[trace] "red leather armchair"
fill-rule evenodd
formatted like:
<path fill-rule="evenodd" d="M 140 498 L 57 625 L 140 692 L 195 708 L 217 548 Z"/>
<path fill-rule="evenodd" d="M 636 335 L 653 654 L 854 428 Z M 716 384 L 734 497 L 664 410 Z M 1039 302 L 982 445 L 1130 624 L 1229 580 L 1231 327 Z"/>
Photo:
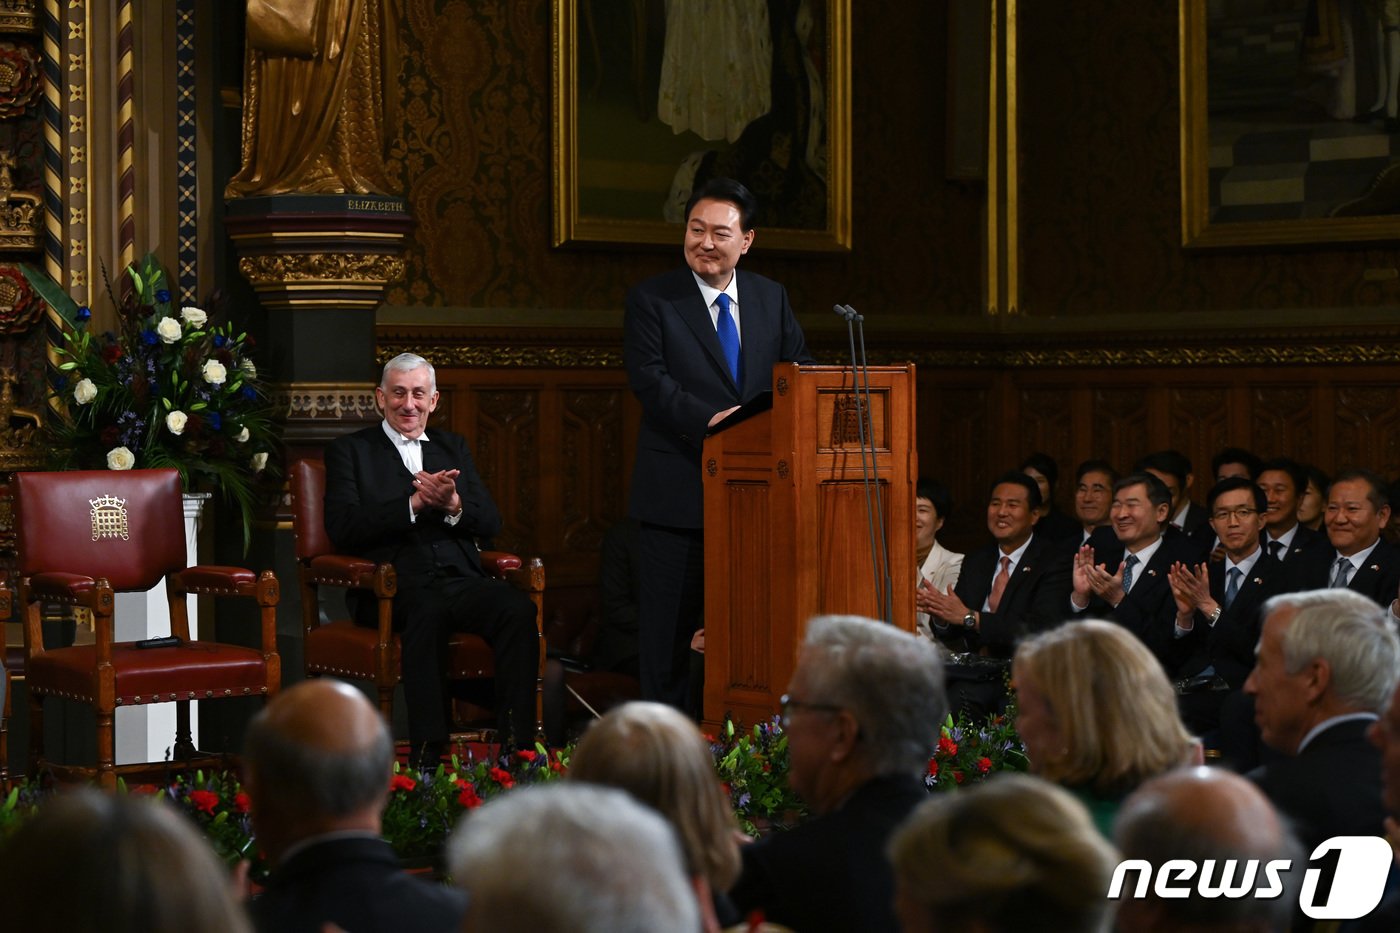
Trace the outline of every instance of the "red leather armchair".
<path fill-rule="evenodd" d="M 217 760 L 197 753 L 190 739 L 189 701 L 244 696 L 272 697 L 280 688 L 280 659 L 276 649 L 275 609 L 279 595 L 278 582 L 270 570 L 258 575 L 241 567 L 187 566 L 181 485 L 177 470 L 156 470 L 17 473 L 15 479 L 19 580 L 17 594 L 25 641 L 25 674 L 30 706 L 30 772 L 46 767 L 71 776 L 96 776 L 104 786 L 114 786 L 118 771 L 149 770 L 154 763 L 114 766 L 114 712 L 118 706 L 176 701 L 177 729 L 172 757 L 193 764 Z M 96 712 L 97 766 L 58 765 L 44 758 L 44 706 L 53 697 L 90 704 Z M 214 597 L 236 596 L 254 600 L 259 610 L 259 648 L 190 639 L 186 598 L 190 594 Z M 147 591 L 165 579 L 173 634 L 181 644 L 143 649 L 138 642 L 117 642 L 114 631 L 115 593 Z M 45 602 L 85 608 L 93 617 L 94 644 L 49 648 L 42 640 L 40 603 Z"/>
<path fill-rule="evenodd" d="M 290 473 L 295 543 L 300 588 L 304 638 L 304 663 L 306 676 L 327 675 L 374 682 L 383 716 L 391 722 L 394 690 L 400 679 L 400 640 L 392 625 L 392 607 L 397 585 L 393 566 L 335 552 L 324 525 L 325 470 L 321 461 L 300 460 L 293 464 Z M 483 568 L 492 576 L 507 580 L 527 594 L 536 606 L 536 626 L 541 626 L 545 568 L 537 557 L 524 566 L 517 555 L 486 550 L 480 554 Z M 322 620 L 319 593 L 322 586 L 362 590 L 374 594 L 378 607 L 376 627 L 359 626 L 349 618 Z M 492 652 L 482 637 L 456 632 L 449 639 L 449 679 L 471 680 L 491 678 L 494 672 Z M 539 666 L 542 674 L 546 647 L 542 635 L 539 642 Z"/>

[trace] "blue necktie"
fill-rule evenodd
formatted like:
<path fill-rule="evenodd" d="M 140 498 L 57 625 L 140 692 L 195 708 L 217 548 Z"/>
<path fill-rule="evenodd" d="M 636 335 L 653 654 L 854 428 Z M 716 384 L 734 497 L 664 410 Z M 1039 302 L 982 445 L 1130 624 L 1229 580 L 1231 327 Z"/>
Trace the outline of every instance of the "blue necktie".
<path fill-rule="evenodd" d="M 1336 562 L 1333 576 L 1329 584 L 1329 588 L 1346 588 L 1353 571 L 1354 567 L 1349 558 L 1345 557 L 1340 557 Z"/>
<path fill-rule="evenodd" d="M 740 343 L 738 331 L 731 313 L 731 299 L 726 293 L 720 293 L 717 297 L 718 312 L 716 325 L 718 338 L 733 379 L 737 387 L 742 385 L 740 365 Z"/>
<path fill-rule="evenodd" d="M 1224 596 L 1224 606 L 1227 610 L 1237 597 L 1242 573 L 1238 568 L 1231 568 L 1228 572 L 1228 580 Z"/>
<path fill-rule="evenodd" d="M 1125 595 L 1130 590 L 1133 578 L 1133 570 L 1139 561 L 1136 556 L 1129 554 L 1124 563 L 1122 578 L 1122 584 Z"/>

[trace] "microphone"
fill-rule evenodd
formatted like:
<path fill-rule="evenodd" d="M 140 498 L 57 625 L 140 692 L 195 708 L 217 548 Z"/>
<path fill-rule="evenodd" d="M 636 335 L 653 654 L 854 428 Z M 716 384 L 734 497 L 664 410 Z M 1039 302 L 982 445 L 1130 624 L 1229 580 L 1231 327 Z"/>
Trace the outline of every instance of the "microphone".
<path fill-rule="evenodd" d="M 881 605 L 881 616 L 885 622 L 892 623 L 892 581 L 890 575 L 886 533 L 883 522 L 883 508 L 870 412 L 871 402 L 868 367 L 863 330 L 863 317 L 852 306 L 837 304 L 832 310 L 847 321 L 854 382 L 863 485 L 865 490 L 872 562 L 877 603 Z M 860 331 L 859 350 L 857 354 L 855 333 Z M 878 523 L 878 539 L 876 529 Z"/>

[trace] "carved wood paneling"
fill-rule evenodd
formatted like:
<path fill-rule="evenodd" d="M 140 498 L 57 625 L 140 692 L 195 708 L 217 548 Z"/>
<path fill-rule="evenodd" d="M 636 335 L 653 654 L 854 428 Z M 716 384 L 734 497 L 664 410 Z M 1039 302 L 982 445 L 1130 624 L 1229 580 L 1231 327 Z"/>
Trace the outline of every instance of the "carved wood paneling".
<path fill-rule="evenodd" d="M 1400 468 L 1400 432 L 1396 429 L 1400 418 L 1400 386 L 1392 385 L 1374 386 L 1338 386 L 1335 395 L 1335 451 L 1337 464 L 1368 467 L 1392 478 Z"/>
<path fill-rule="evenodd" d="M 540 395 L 536 389 L 482 391 L 476 399 L 473 436 L 479 469 L 502 513 L 503 530 L 496 540 L 497 547 L 517 552 L 538 538 L 540 479 L 539 411 Z"/>
<path fill-rule="evenodd" d="M 1229 390 L 1226 386 L 1193 384 L 1185 387 L 1173 386 L 1166 392 L 1169 429 L 1167 446 L 1185 453 L 1192 460 L 1195 470 L 1191 496 L 1202 501 L 1214 480 L 1209 466 L 1215 453 L 1227 446 L 1245 446 L 1245 438 L 1232 438 L 1228 429 L 1228 410 Z"/>
<path fill-rule="evenodd" d="M 1108 385 L 1099 384 L 1091 390 L 1093 409 L 1090 449 L 1119 467 L 1120 471 L 1127 470 L 1135 459 L 1150 450 L 1148 436 L 1148 387 L 1134 384 Z"/>
<path fill-rule="evenodd" d="M 560 520 L 563 545 L 571 550 L 597 551 L 609 524 L 603 517 L 625 513 L 624 493 L 629 466 L 622 455 L 624 390 L 616 389 L 573 388 L 562 391 L 561 443 L 557 458 L 551 453 L 547 455 L 558 472 L 562 497 Z"/>
<path fill-rule="evenodd" d="M 1314 450 L 1316 434 L 1314 424 L 1317 412 L 1313 387 L 1301 385 L 1281 385 L 1277 386 L 1259 386 L 1252 389 L 1249 415 L 1251 420 L 1250 444 L 1252 449 L 1267 457 L 1286 451 Z"/>

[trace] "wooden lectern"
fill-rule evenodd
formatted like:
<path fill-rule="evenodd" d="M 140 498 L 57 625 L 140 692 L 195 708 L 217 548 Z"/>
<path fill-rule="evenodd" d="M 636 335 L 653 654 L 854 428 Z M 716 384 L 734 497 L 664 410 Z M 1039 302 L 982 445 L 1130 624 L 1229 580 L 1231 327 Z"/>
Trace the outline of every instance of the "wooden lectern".
<path fill-rule="evenodd" d="M 874 446 L 863 459 L 857 421 L 855 372 L 851 367 L 780 364 L 773 367 L 772 407 L 723 428 L 705 441 L 702 458 L 705 510 L 705 674 L 703 718 L 708 727 L 722 723 L 726 714 L 747 725 L 775 715 L 791 675 L 807 619 L 821 614 L 856 614 L 882 619 L 886 580 L 877 578 L 872 553 L 871 525 L 878 537 L 882 518 L 888 552 L 891 620 L 901 629 L 914 631 L 916 573 L 914 534 L 915 488 L 918 472 L 915 445 L 915 371 L 913 365 L 869 368 L 869 434 Z M 866 474 L 878 482 L 880 510 L 877 519 L 873 489 L 867 497 Z"/>

